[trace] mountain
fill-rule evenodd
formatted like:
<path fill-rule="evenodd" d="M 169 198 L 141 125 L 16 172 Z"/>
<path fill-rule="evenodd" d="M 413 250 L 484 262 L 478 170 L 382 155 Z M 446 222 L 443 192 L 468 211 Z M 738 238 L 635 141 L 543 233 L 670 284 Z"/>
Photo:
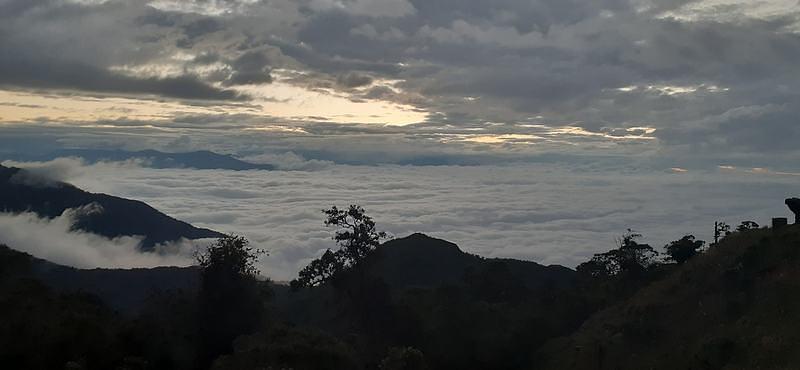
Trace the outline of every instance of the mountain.
<path fill-rule="evenodd" d="M 509 259 L 485 258 L 463 252 L 456 244 L 418 233 L 405 237 L 385 242 L 368 261 L 370 273 L 394 288 L 431 287 L 446 285 L 461 285 L 465 283 L 465 277 L 469 272 L 481 269 L 493 264 L 501 264 L 506 266 L 510 274 L 521 281 L 528 289 L 537 289 L 549 284 L 555 284 L 562 287 L 572 282 L 576 276 L 574 271 L 562 266 L 544 266 L 534 262 Z"/>
<path fill-rule="evenodd" d="M 538 353 L 543 369 L 787 369 L 800 367 L 800 354 L 797 350 L 800 337 L 800 226 L 795 225 L 776 230 L 762 229 L 734 233 L 703 254 L 676 268 L 665 277 L 645 287 L 630 298 L 594 314 L 573 334 L 550 341 Z"/>
<path fill-rule="evenodd" d="M 0 152 L 0 159 L 20 161 L 47 161 L 63 157 L 79 157 L 90 163 L 94 163 L 106 161 L 112 162 L 132 160 L 141 160 L 143 166 L 160 169 L 171 168 L 216 169 L 240 171 L 247 170 L 275 170 L 274 166 L 267 164 L 256 164 L 240 160 L 230 155 L 219 154 L 211 151 L 199 151 L 170 153 L 153 150 L 134 151 L 91 149 L 63 149 L 46 153 L 25 154 Z"/>
<path fill-rule="evenodd" d="M 316 328 L 330 333 L 339 338 L 360 338 L 355 345 L 362 359 L 374 362 L 384 356 L 387 347 L 414 348 L 423 352 L 430 369 L 511 369 L 526 368 L 532 350 L 551 338 L 571 333 L 592 311 L 576 293 L 577 272 L 561 266 L 545 266 L 532 262 L 504 259 L 485 258 L 463 252 L 456 244 L 421 234 L 415 234 L 384 243 L 362 263 L 364 273 L 352 271 L 321 286 L 292 292 L 287 288 L 275 287 L 275 317 L 292 325 Z M 240 354 L 245 358 L 257 355 L 253 352 Z"/>
<path fill-rule="evenodd" d="M 192 267 L 161 267 L 149 269 L 78 269 L 57 264 L 34 257 L 26 253 L 16 251 L 4 245 L 0 245 L 0 278 L 24 278 L 35 279 L 57 292 L 90 294 L 97 297 L 111 308 L 117 311 L 131 313 L 139 311 L 153 294 L 175 291 L 196 292 L 199 286 L 199 269 Z"/>
<path fill-rule="evenodd" d="M 7 212 L 33 212 L 42 217 L 52 218 L 62 215 L 67 209 L 75 209 L 83 207 L 83 211 L 75 213 L 75 229 L 90 232 L 111 238 L 121 236 L 145 236 L 141 246 L 147 250 L 151 249 L 157 244 L 182 239 L 218 238 L 223 234 L 210 230 L 196 227 L 163 214 L 145 203 L 103 194 L 89 193 L 67 183 L 50 181 L 22 169 L 0 166 L 0 210 Z"/>
<path fill-rule="evenodd" d="M 167 153 L 154 150 L 134 151 L 80 149 L 70 149 L 53 152 L 47 155 L 47 160 L 62 157 L 80 157 L 91 163 L 103 161 L 123 161 L 135 159 L 144 161 L 144 166 L 161 169 L 168 168 L 218 169 L 239 171 L 246 170 L 273 170 L 274 166 L 266 164 L 256 164 L 243 161 L 229 155 L 220 154 L 209 151 L 199 151 L 175 153 Z"/>

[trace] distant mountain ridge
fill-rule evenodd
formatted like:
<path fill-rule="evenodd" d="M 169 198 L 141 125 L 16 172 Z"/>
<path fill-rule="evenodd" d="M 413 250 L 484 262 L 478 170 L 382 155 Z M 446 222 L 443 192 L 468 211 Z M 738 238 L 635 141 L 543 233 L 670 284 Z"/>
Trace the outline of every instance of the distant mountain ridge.
<path fill-rule="evenodd" d="M 174 241 L 184 238 L 189 239 L 214 238 L 224 235 L 218 232 L 194 226 L 166 215 L 143 202 L 102 194 L 89 193 L 69 184 L 61 182 L 49 182 L 22 169 L 0 166 L 0 211 L 17 213 L 24 212 L 32 212 L 41 217 L 52 218 L 62 215 L 66 210 L 90 206 L 97 211 L 76 213 L 75 229 L 90 232 L 110 238 L 122 236 L 143 236 L 142 249 L 151 250 L 156 244 Z"/>
<path fill-rule="evenodd" d="M 123 312 L 135 312 L 142 308 L 150 296 L 155 293 L 179 290 L 194 292 L 198 289 L 200 276 L 197 267 L 166 267 L 131 269 L 78 269 L 53 263 L 13 249 L 0 243 L 0 279 L 6 274 L 16 277 L 33 278 L 60 292 L 80 292 L 95 295 L 115 310 Z"/>
<path fill-rule="evenodd" d="M 80 157 L 90 164 L 104 161 L 117 162 L 131 160 L 142 160 L 144 166 L 160 169 L 171 168 L 215 169 L 239 171 L 250 170 L 275 170 L 274 166 L 267 164 L 259 164 L 243 161 L 232 156 L 205 150 L 199 151 L 168 153 L 155 150 L 131 151 L 95 149 L 63 149 L 40 155 L 11 158 L 10 159 L 25 161 L 45 161 L 63 157 Z"/>

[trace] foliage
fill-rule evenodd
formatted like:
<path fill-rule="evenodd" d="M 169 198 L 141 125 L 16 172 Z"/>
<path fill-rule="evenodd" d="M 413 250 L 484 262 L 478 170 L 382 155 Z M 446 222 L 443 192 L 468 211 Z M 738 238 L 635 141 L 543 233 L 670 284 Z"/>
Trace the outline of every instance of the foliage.
<path fill-rule="evenodd" d="M 324 225 L 338 228 L 333 237 L 338 247 L 335 251 L 329 249 L 319 258 L 313 261 L 306 267 L 300 271 L 298 279 L 292 282 L 293 288 L 318 286 L 332 279 L 343 272 L 356 267 L 380 245 L 380 240 L 387 238 L 387 233 L 376 230 L 375 224 L 371 217 L 367 216 L 363 207 L 351 204 L 347 210 L 340 210 L 336 206 L 322 211 L 326 216 Z"/>
<path fill-rule="evenodd" d="M 742 221 L 740 225 L 738 226 L 736 230 L 740 232 L 757 229 L 760 227 L 759 224 L 753 221 Z"/>
<path fill-rule="evenodd" d="M 718 244 L 720 240 L 730 234 L 730 225 L 724 222 L 715 222 L 714 229 L 714 245 Z"/>
<path fill-rule="evenodd" d="M 266 252 L 251 247 L 248 240 L 242 236 L 228 235 L 217 239 L 215 243 L 207 247 L 204 252 L 196 255 L 197 262 L 206 276 L 219 274 L 233 277 L 250 278 L 254 278 L 260 273 L 256 265 L 259 255 L 264 254 Z"/>
<path fill-rule="evenodd" d="M 800 311 L 800 287 L 797 283 L 800 252 L 797 247 L 800 242 L 800 228 L 790 226 L 782 232 L 764 229 L 732 234 L 721 241 L 719 247 L 710 249 L 687 264 L 664 266 L 672 272 L 663 275 L 657 282 L 644 287 L 636 294 L 597 313 L 581 325 L 580 329 L 565 338 L 554 340 L 539 351 L 539 358 L 543 359 L 541 369 L 793 369 L 800 365 L 800 354 L 797 350 L 800 321 L 795 319 Z"/>
<path fill-rule="evenodd" d="M 668 256 L 668 259 L 680 264 L 685 262 L 698 254 L 699 254 L 705 243 L 703 240 L 695 240 L 694 235 L 686 235 L 680 239 L 672 242 L 665 246 L 666 252 Z"/>
<path fill-rule="evenodd" d="M 352 348 L 334 337 L 316 330 L 292 328 L 280 326 L 271 330 L 239 338 L 236 343 L 234 353 L 220 358 L 213 365 L 212 370 L 250 370 L 273 369 L 314 370 L 357 370 L 361 367 Z"/>
<path fill-rule="evenodd" d="M 233 340 L 239 336 L 255 332 L 262 327 L 264 318 L 264 302 L 269 293 L 256 279 L 259 272 L 255 264 L 263 251 L 252 248 L 247 240 L 240 236 L 229 235 L 219 239 L 205 250 L 203 254 L 198 255 L 197 259 L 202 270 L 201 279 L 199 325 L 201 341 L 200 365 L 205 365 L 221 354 L 230 353 Z"/>
<path fill-rule="evenodd" d="M 628 231 L 617 240 L 618 248 L 604 253 L 595 254 L 591 260 L 578 266 L 577 270 L 583 274 L 595 277 L 609 277 L 624 274 L 637 274 L 646 271 L 649 267 L 655 263 L 655 258 L 658 254 L 650 245 L 637 242 L 641 235 L 628 228 Z"/>
<path fill-rule="evenodd" d="M 146 307 L 131 318 L 107 308 L 99 299 L 87 294 L 62 294 L 26 276 L 39 269 L 30 259 L 0 247 L 0 332 L 0 362 L 5 368 L 44 369 L 298 369 L 485 369 L 564 368 L 796 368 L 800 358 L 796 355 L 797 327 L 790 318 L 800 311 L 800 288 L 794 282 L 800 257 L 798 228 L 779 233 L 767 229 L 733 234 L 721 242 L 725 248 L 714 248 L 697 257 L 704 243 L 689 234 L 665 246 L 667 257 L 679 263 L 656 265 L 656 254 L 649 245 L 638 242 L 640 235 L 630 230 L 618 240 L 617 248 L 597 255 L 579 267 L 580 272 L 609 279 L 577 279 L 573 271 L 562 283 L 532 284 L 530 265 L 519 261 L 470 257 L 459 263 L 452 263 L 461 252 L 455 245 L 436 246 L 417 236 L 409 245 L 385 245 L 373 256 L 378 241 L 354 262 L 344 260 L 347 254 L 328 251 L 314 267 L 324 281 L 345 272 L 331 284 L 294 294 L 275 284 L 276 299 L 268 302 L 265 284 L 257 280 L 257 252 L 241 236 L 223 237 L 198 256 L 199 290 L 155 293 Z M 349 305 L 331 307 L 340 288 L 354 291 Z M 424 271 L 458 270 L 460 280 Z M 375 271 L 403 277 L 391 281 Z M 422 276 L 422 280 L 408 280 L 406 275 Z M 344 246 L 353 239 L 335 239 Z M 288 316 L 307 308 L 306 314 Z"/>

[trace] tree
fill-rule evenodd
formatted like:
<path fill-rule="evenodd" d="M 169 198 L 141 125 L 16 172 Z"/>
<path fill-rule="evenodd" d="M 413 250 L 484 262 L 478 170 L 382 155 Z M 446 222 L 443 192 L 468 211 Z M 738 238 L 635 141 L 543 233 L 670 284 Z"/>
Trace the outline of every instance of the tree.
<path fill-rule="evenodd" d="M 723 222 L 715 222 L 714 229 L 714 245 L 718 244 L 719 241 L 730 234 L 730 227 L 727 223 Z"/>
<path fill-rule="evenodd" d="M 213 282 L 215 277 L 224 277 L 232 279 L 245 279 L 257 277 L 260 272 L 255 264 L 260 256 L 264 251 L 250 247 L 248 240 L 241 236 L 231 235 L 227 235 L 220 238 L 213 244 L 207 247 L 204 252 L 196 254 L 196 259 L 202 270 L 202 274 L 204 282 Z"/>
<path fill-rule="evenodd" d="M 759 224 L 753 221 L 742 221 L 740 225 L 738 226 L 736 230 L 740 232 L 757 229 L 759 228 Z"/>
<path fill-rule="evenodd" d="M 636 242 L 642 235 L 630 229 L 617 240 L 618 248 L 601 254 L 595 254 L 591 260 L 580 265 L 576 268 L 580 272 L 595 277 L 606 277 L 615 276 L 621 274 L 634 274 L 646 271 L 649 267 L 655 263 L 655 258 L 658 254 L 650 245 Z"/>
<path fill-rule="evenodd" d="M 360 263 L 380 245 L 380 240 L 387 238 L 387 234 L 376 230 L 375 224 L 371 217 L 367 216 L 363 207 L 351 204 L 347 210 L 340 210 L 336 206 L 322 211 L 326 216 L 324 225 L 338 228 L 333 237 L 338 247 L 335 251 L 329 249 L 319 258 L 313 261 L 306 267 L 300 271 L 298 279 L 292 281 L 292 288 L 317 286 L 331 280 L 345 271 L 359 267 Z"/>
<path fill-rule="evenodd" d="M 233 340 L 242 335 L 256 332 L 263 324 L 263 317 L 265 292 L 257 279 L 259 272 L 256 263 L 259 257 L 264 251 L 252 248 L 246 238 L 240 236 L 228 235 L 219 239 L 196 256 L 201 272 L 201 286 L 199 294 L 199 323 L 201 346 L 199 362 L 201 366 L 206 366 L 219 355 L 231 352 Z"/>
<path fill-rule="evenodd" d="M 673 241 L 666 245 L 665 248 L 669 259 L 679 264 L 681 264 L 700 253 L 700 251 L 706 242 L 694 239 L 696 238 L 692 235 L 686 235 L 679 240 Z"/>

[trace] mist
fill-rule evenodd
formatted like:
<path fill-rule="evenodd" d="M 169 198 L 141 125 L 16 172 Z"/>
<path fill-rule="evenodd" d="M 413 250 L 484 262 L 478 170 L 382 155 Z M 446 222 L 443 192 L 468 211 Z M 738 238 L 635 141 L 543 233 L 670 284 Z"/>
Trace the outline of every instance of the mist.
<path fill-rule="evenodd" d="M 33 213 L 0 213 L 0 243 L 5 244 L 12 248 L 55 263 L 80 268 L 147 268 L 161 266 L 188 266 L 193 264 L 193 251 L 204 242 L 183 240 L 178 242 L 157 246 L 153 252 L 141 252 L 140 247 L 143 238 L 126 236 L 111 239 L 95 234 L 72 229 L 76 216 L 82 212 L 97 211 L 81 207 L 81 209 L 71 209 L 52 219 L 42 218 Z"/>

